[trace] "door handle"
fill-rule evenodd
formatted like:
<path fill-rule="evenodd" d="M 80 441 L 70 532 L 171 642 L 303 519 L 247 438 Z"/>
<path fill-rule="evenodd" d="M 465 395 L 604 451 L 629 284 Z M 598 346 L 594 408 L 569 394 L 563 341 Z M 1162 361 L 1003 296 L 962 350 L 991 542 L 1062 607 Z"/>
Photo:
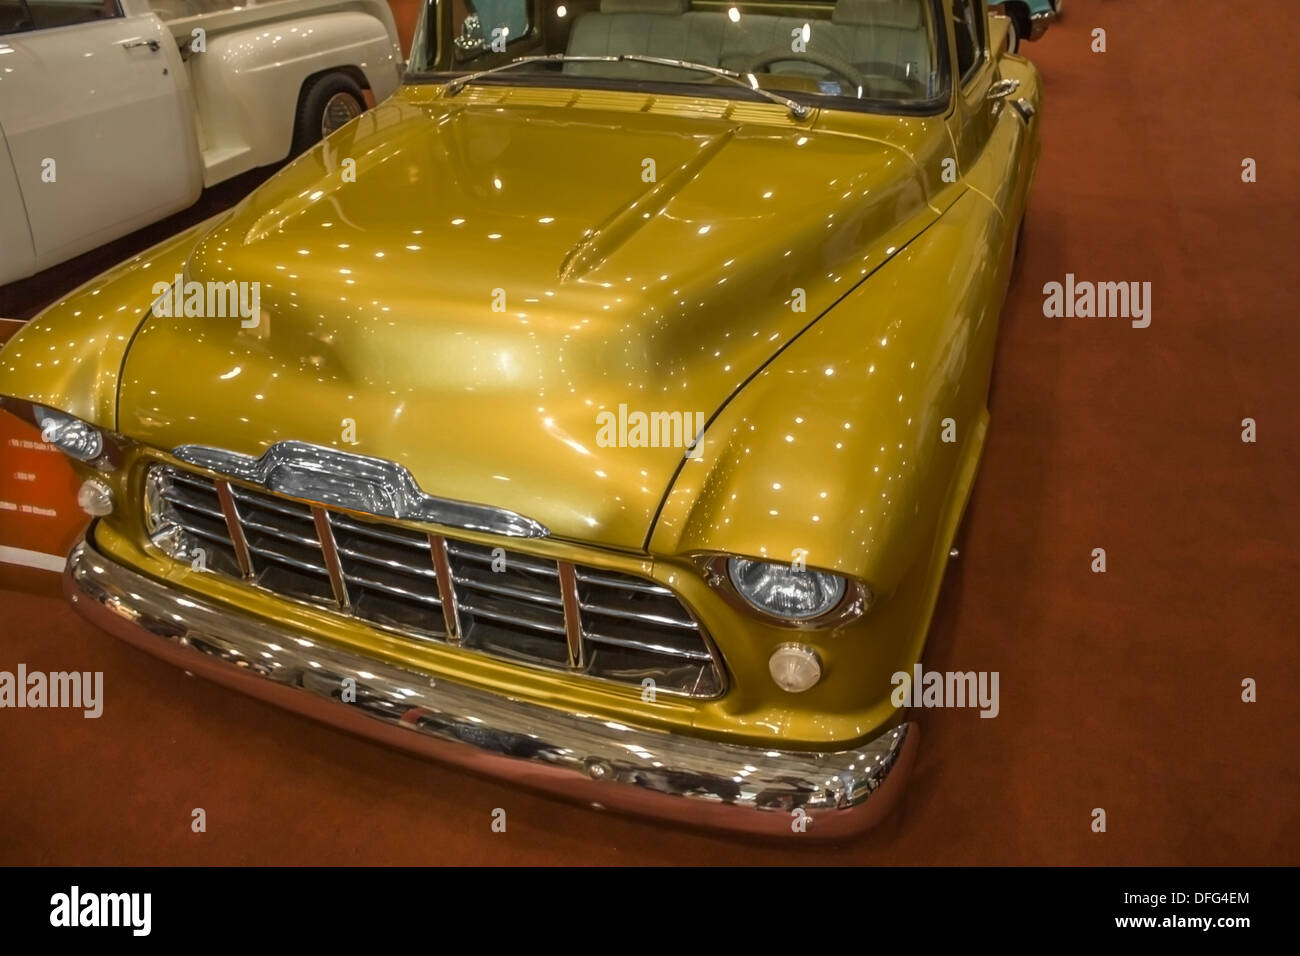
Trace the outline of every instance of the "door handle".
<path fill-rule="evenodd" d="M 160 42 L 152 38 L 147 39 L 139 38 L 134 38 L 121 42 L 121 46 L 125 49 L 129 49 L 141 47 L 148 47 L 151 52 L 158 52 L 160 48 Z"/>
<path fill-rule="evenodd" d="M 989 100 L 1000 100 L 1005 98 L 1015 92 L 1018 88 L 1020 84 L 1020 80 L 1013 78 L 1002 78 L 991 84 L 986 97 Z"/>

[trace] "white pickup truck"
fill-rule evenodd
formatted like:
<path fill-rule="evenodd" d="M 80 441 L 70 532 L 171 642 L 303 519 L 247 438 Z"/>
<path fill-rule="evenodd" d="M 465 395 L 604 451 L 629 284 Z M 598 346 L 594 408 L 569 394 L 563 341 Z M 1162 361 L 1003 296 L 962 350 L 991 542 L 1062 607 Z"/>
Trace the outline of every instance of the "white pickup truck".
<path fill-rule="evenodd" d="M 403 66 L 394 20 L 385 0 L 0 0 L 0 285 L 30 275 L 192 205 L 204 187 L 299 152 L 364 110 L 367 90 L 375 103 L 388 97 L 399 84 Z"/>

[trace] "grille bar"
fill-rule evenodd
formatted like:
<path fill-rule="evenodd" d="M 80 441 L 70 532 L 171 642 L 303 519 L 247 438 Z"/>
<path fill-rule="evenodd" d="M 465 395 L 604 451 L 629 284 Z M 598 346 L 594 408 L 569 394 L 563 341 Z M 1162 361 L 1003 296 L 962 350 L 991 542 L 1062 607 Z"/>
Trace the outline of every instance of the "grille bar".
<path fill-rule="evenodd" d="M 509 624 L 515 624 L 547 633 L 558 635 L 566 635 L 566 625 L 562 623 L 550 622 L 539 616 L 530 616 L 527 612 L 519 611 L 511 613 L 480 604 L 459 600 L 458 605 L 461 610 L 473 616 Z"/>
<path fill-rule="evenodd" d="M 444 621 L 447 639 L 451 643 L 459 643 L 461 639 L 461 627 L 459 617 L 458 603 L 455 598 L 454 576 L 448 558 L 448 547 L 445 539 L 437 535 L 429 535 L 428 540 L 440 594 L 452 597 L 443 602 Z"/>
<path fill-rule="evenodd" d="M 229 482 L 217 481 L 214 487 L 218 498 L 220 509 L 224 517 L 241 574 L 246 578 L 252 578 L 252 564 L 250 551 Z"/>
<path fill-rule="evenodd" d="M 299 509 L 293 508 L 268 496 L 253 496 L 244 490 L 233 486 L 229 482 L 221 481 L 219 485 L 225 485 L 237 501 L 249 504 L 254 504 L 259 507 L 300 518 L 305 516 Z"/>
<path fill-rule="evenodd" d="M 413 591 L 372 578 L 348 572 L 345 576 L 346 580 L 368 588 L 372 588 L 399 597 L 428 604 L 434 607 L 440 607 L 442 602 L 438 597 Z"/>
<path fill-rule="evenodd" d="M 696 626 L 693 621 L 677 619 L 657 614 L 629 611 L 604 605 L 594 604 L 583 602 L 580 609 L 584 611 L 631 621 L 654 624 L 669 627 L 695 630 Z"/>
<path fill-rule="evenodd" d="M 545 576 L 554 577 L 558 574 L 554 565 L 548 565 L 516 555 L 511 555 L 509 559 L 509 566 Z M 486 555 L 466 550 L 448 542 L 447 547 L 449 554 L 458 558 L 478 563 L 491 565 L 495 559 L 490 554 Z"/>
<path fill-rule="evenodd" d="M 522 601 L 557 607 L 563 607 L 563 601 L 561 597 L 537 593 L 504 585 L 490 584 L 456 576 L 453 583 L 460 589 L 476 591 L 513 598 Z M 563 572 L 561 572 L 561 582 L 563 582 Z"/>
<path fill-rule="evenodd" d="M 582 668 L 584 661 L 584 637 L 581 616 L 576 573 L 573 564 L 566 562 L 559 562 L 558 568 L 564 612 L 568 661 L 570 668 Z"/>
<path fill-rule="evenodd" d="M 407 565 L 400 562 L 371 555 L 351 547 L 339 547 L 338 551 L 342 555 L 370 565 L 391 570 L 397 570 L 420 577 L 436 579 L 436 569 L 432 567 L 428 568 Z"/>
<path fill-rule="evenodd" d="M 601 644 L 608 644 L 613 646 L 648 651 L 658 654 L 694 661 L 706 661 L 710 659 L 710 654 L 705 650 L 684 650 L 671 646 L 615 637 L 595 632 L 584 632 L 585 640 Z"/>
<path fill-rule="evenodd" d="M 605 576 L 597 573 L 587 572 L 579 570 L 577 574 L 578 580 L 584 583 L 599 584 L 658 595 L 671 596 L 672 592 L 668 588 L 648 582 L 642 582 L 629 579 L 622 579 Z"/>
<path fill-rule="evenodd" d="M 242 528 L 261 532 L 292 543 L 312 548 L 320 546 L 323 542 L 319 525 L 317 527 L 317 537 L 311 537 L 263 523 L 251 518 L 244 516 L 241 521 Z"/>
<path fill-rule="evenodd" d="M 418 531 L 157 464 L 146 478 L 152 525 L 160 524 L 153 510 L 161 509 L 166 526 L 153 534 L 154 541 L 180 559 L 195 539 L 213 543 L 220 553 L 213 571 L 242 578 L 255 586 L 370 622 L 419 643 L 441 642 L 529 666 L 565 670 L 640 687 L 649 678 L 658 690 L 689 696 L 714 697 L 723 691 L 723 671 L 707 635 L 671 589 L 649 579 Z"/>
<path fill-rule="evenodd" d="M 334 514 L 331 519 L 334 525 L 347 531 L 379 539 L 400 545 L 421 548 L 429 548 L 428 541 L 413 537 L 409 537 L 377 527 L 363 524 L 340 515 Z"/>
<path fill-rule="evenodd" d="M 320 545 L 326 564 L 335 600 L 343 610 L 349 609 L 351 604 L 338 549 L 333 534 L 329 514 L 324 508 L 312 507 L 312 515 Z"/>
<path fill-rule="evenodd" d="M 323 565 L 317 565 L 268 548 L 249 544 L 248 549 L 254 555 L 268 559 L 311 574 L 319 574 L 328 579 L 328 569 Z"/>

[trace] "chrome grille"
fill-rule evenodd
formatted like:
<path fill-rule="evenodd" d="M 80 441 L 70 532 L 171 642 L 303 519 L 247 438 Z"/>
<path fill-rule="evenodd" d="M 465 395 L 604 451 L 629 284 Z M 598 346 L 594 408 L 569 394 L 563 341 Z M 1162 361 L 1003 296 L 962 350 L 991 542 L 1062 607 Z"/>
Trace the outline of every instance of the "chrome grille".
<path fill-rule="evenodd" d="M 671 590 L 648 579 L 431 534 L 285 498 L 164 465 L 154 465 L 146 482 L 148 523 L 154 542 L 176 558 L 197 561 L 200 549 L 205 570 L 245 580 L 258 587 L 400 632 L 410 640 L 450 644 L 533 667 L 565 670 L 636 685 L 652 680 L 657 691 L 711 698 L 722 692 L 721 670 L 702 629 Z"/>

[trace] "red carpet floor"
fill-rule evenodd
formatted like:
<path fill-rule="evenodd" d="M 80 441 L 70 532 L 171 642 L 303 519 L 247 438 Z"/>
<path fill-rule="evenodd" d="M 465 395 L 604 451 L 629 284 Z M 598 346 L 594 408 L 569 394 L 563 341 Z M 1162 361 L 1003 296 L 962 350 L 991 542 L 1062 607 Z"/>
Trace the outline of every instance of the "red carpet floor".
<path fill-rule="evenodd" d="M 26 574 L 23 590 L 0 591 L 0 668 L 103 670 L 107 705 L 99 721 L 60 711 L 0 710 L 0 863 L 142 863 L 502 863 L 1225 864 L 1300 863 L 1298 587 L 1300 350 L 1294 260 L 1300 211 L 1300 152 L 1296 148 L 1300 32 L 1268 27 L 1293 20 L 1288 0 L 1257 0 L 1246 17 L 1210 0 L 1173 4 L 1072 0 L 1065 21 L 1029 51 L 1045 73 L 1044 154 L 1004 321 L 989 443 L 964 534 L 964 553 L 946 582 L 932 631 L 926 667 L 1001 672 L 1001 715 L 990 721 L 969 710 L 921 711 L 922 749 L 904 806 L 883 828 L 854 843 L 825 847 L 745 842 L 591 812 L 381 749 L 190 678 L 89 628 Z M 1070 271 L 1081 279 L 1153 282 L 1153 323 L 1145 330 L 1114 319 L 1044 319 L 1041 288 Z M 1108 53 L 1090 52 L 1090 30 L 1108 29 Z M 1107 549 L 1108 573 L 1090 573 L 1091 549 Z M 1259 442 L 1241 442 L 1241 419 L 1257 419 Z M 1241 183 L 1242 158 L 1257 160 L 1259 182 Z M 1258 681 L 1258 703 L 1241 702 L 1241 681 Z M 190 832 L 193 808 L 207 811 L 207 833 Z M 1106 809 L 1108 832 L 1091 832 L 1092 809 Z M 493 808 L 507 810 L 507 832 L 491 832 Z M 1244 58 L 1267 68 L 1219 75 Z M 58 270 L 40 285 L 53 299 Z"/>

